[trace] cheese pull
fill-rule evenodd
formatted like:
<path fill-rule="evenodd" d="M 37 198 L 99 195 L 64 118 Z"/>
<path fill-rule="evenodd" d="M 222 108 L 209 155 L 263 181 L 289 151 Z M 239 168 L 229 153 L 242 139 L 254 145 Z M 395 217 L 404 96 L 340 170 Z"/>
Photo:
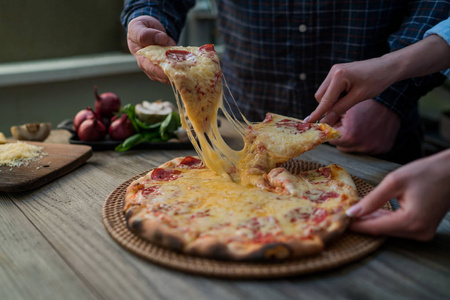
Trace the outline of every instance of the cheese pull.
<path fill-rule="evenodd" d="M 257 185 L 261 183 L 260 176 L 290 159 L 298 156 L 324 142 L 339 137 L 340 133 L 326 124 L 310 123 L 305 123 L 300 120 L 271 113 L 260 123 L 249 123 L 241 113 L 243 123 L 239 122 L 234 115 L 228 113 L 223 100 L 223 77 L 218 56 L 213 45 L 208 44 L 201 47 L 165 47 L 152 45 L 141 50 L 137 53 L 143 55 L 153 63 L 161 67 L 171 82 L 184 128 L 188 128 L 188 120 L 192 125 L 192 130 L 188 130 L 187 133 L 195 149 L 208 168 L 225 177 L 245 185 Z M 234 150 L 227 145 L 219 131 L 217 119 L 219 108 L 245 141 L 243 150 Z"/>

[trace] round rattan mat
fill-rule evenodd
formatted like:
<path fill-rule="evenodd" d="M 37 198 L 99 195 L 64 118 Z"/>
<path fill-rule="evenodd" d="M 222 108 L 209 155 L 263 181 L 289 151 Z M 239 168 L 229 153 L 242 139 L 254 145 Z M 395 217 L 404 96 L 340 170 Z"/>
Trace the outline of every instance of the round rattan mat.
<path fill-rule="evenodd" d="M 348 231 L 326 248 L 322 253 L 307 257 L 277 262 L 241 262 L 214 260 L 186 255 L 156 246 L 142 239 L 128 230 L 123 212 L 124 198 L 126 189 L 131 182 L 148 172 L 144 172 L 133 177 L 118 186 L 107 198 L 102 209 L 102 219 L 108 233 L 122 246 L 133 253 L 156 264 L 185 272 L 202 275 L 226 278 L 272 278 L 299 275 L 331 269 L 359 260 L 374 251 L 383 244 L 386 238 L 363 235 Z M 285 164 L 285 167 L 295 173 L 305 170 L 315 169 L 324 166 L 314 162 L 298 160 L 292 160 Z M 373 189 L 373 186 L 357 177 L 352 176 L 360 195 L 363 196 Z M 387 209 L 392 209 L 389 203 Z"/>

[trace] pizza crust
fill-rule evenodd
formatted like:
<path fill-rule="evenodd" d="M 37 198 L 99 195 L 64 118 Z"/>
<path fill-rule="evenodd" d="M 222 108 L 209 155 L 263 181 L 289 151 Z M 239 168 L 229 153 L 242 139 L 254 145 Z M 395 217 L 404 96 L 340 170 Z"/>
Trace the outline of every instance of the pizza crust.
<path fill-rule="evenodd" d="M 173 218 L 173 214 L 162 217 L 152 215 L 152 195 L 147 199 L 138 193 L 142 189 L 153 184 L 151 177 L 155 169 L 166 169 L 170 170 L 180 168 L 180 164 L 185 158 L 179 157 L 163 164 L 130 184 L 127 189 L 125 199 L 124 211 L 128 228 L 140 237 L 157 245 L 179 252 L 197 256 L 223 260 L 244 261 L 263 261 L 280 260 L 301 257 L 319 253 L 330 243 L 340 236 L 346 229 L 350 220 L 345 213 L 345 208 L 355 203 L 359 199 L 350 175 L 342 168 L 336 165 L 329 165 L 327 170 L 319 169 L 297 176 L 309 176 L 312 172 L 327 173 L 330 169 L 330 189 L 340 191 L 339 199 L 343 206 L 334 206 L 328 209 L 332 215 L 309 229 L 314 232 L 310 236 L 302 237 L 295 235 L 282 237 L 276 241 L 262 242 L 231 240 L 227 241 L 227 237 L 216 233 L 200 232 L 189 233 L 190 227 L 180 229 L 167 219 Z M 188 166 L 183 165 L 187 172 L 193 172 Z M 267 191 L 268 195 L 273 196 L 273 192 Z M 318 176 L 319 181 L 324 179 Z"/>

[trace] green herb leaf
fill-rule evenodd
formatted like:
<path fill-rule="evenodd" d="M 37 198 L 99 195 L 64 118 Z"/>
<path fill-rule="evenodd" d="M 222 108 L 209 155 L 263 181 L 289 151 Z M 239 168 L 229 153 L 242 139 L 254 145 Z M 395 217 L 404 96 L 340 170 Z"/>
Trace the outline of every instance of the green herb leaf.
<path fill-rule="evenodd" d="M 173 137 L 174 135 L 174 131 L 181 125 L 180 118 L 179 114 L 176 112 L 172 112 L 174 113 L 169 114 L 163 121 L 161 125 L 160 130 L 161 139 L 166 141 Z"/>

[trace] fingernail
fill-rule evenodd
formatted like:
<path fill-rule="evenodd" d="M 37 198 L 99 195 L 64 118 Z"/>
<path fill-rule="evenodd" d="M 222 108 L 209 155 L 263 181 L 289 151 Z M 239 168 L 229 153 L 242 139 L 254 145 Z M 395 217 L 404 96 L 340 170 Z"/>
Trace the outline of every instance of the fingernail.
<path fill-rule="evenodd" d="M 346 209 L 346 214 L 350 217 L 357 217 L 362 210 L 362 206 L 358 204 L 355 204 L 355 205 L 351 207 L 347 210 Z"/>
<path fill-rule="evenodd" d="M 303 123 L 308 123 L 311 118 L 312 117 L 308 116 L 303 120 Z"/>

